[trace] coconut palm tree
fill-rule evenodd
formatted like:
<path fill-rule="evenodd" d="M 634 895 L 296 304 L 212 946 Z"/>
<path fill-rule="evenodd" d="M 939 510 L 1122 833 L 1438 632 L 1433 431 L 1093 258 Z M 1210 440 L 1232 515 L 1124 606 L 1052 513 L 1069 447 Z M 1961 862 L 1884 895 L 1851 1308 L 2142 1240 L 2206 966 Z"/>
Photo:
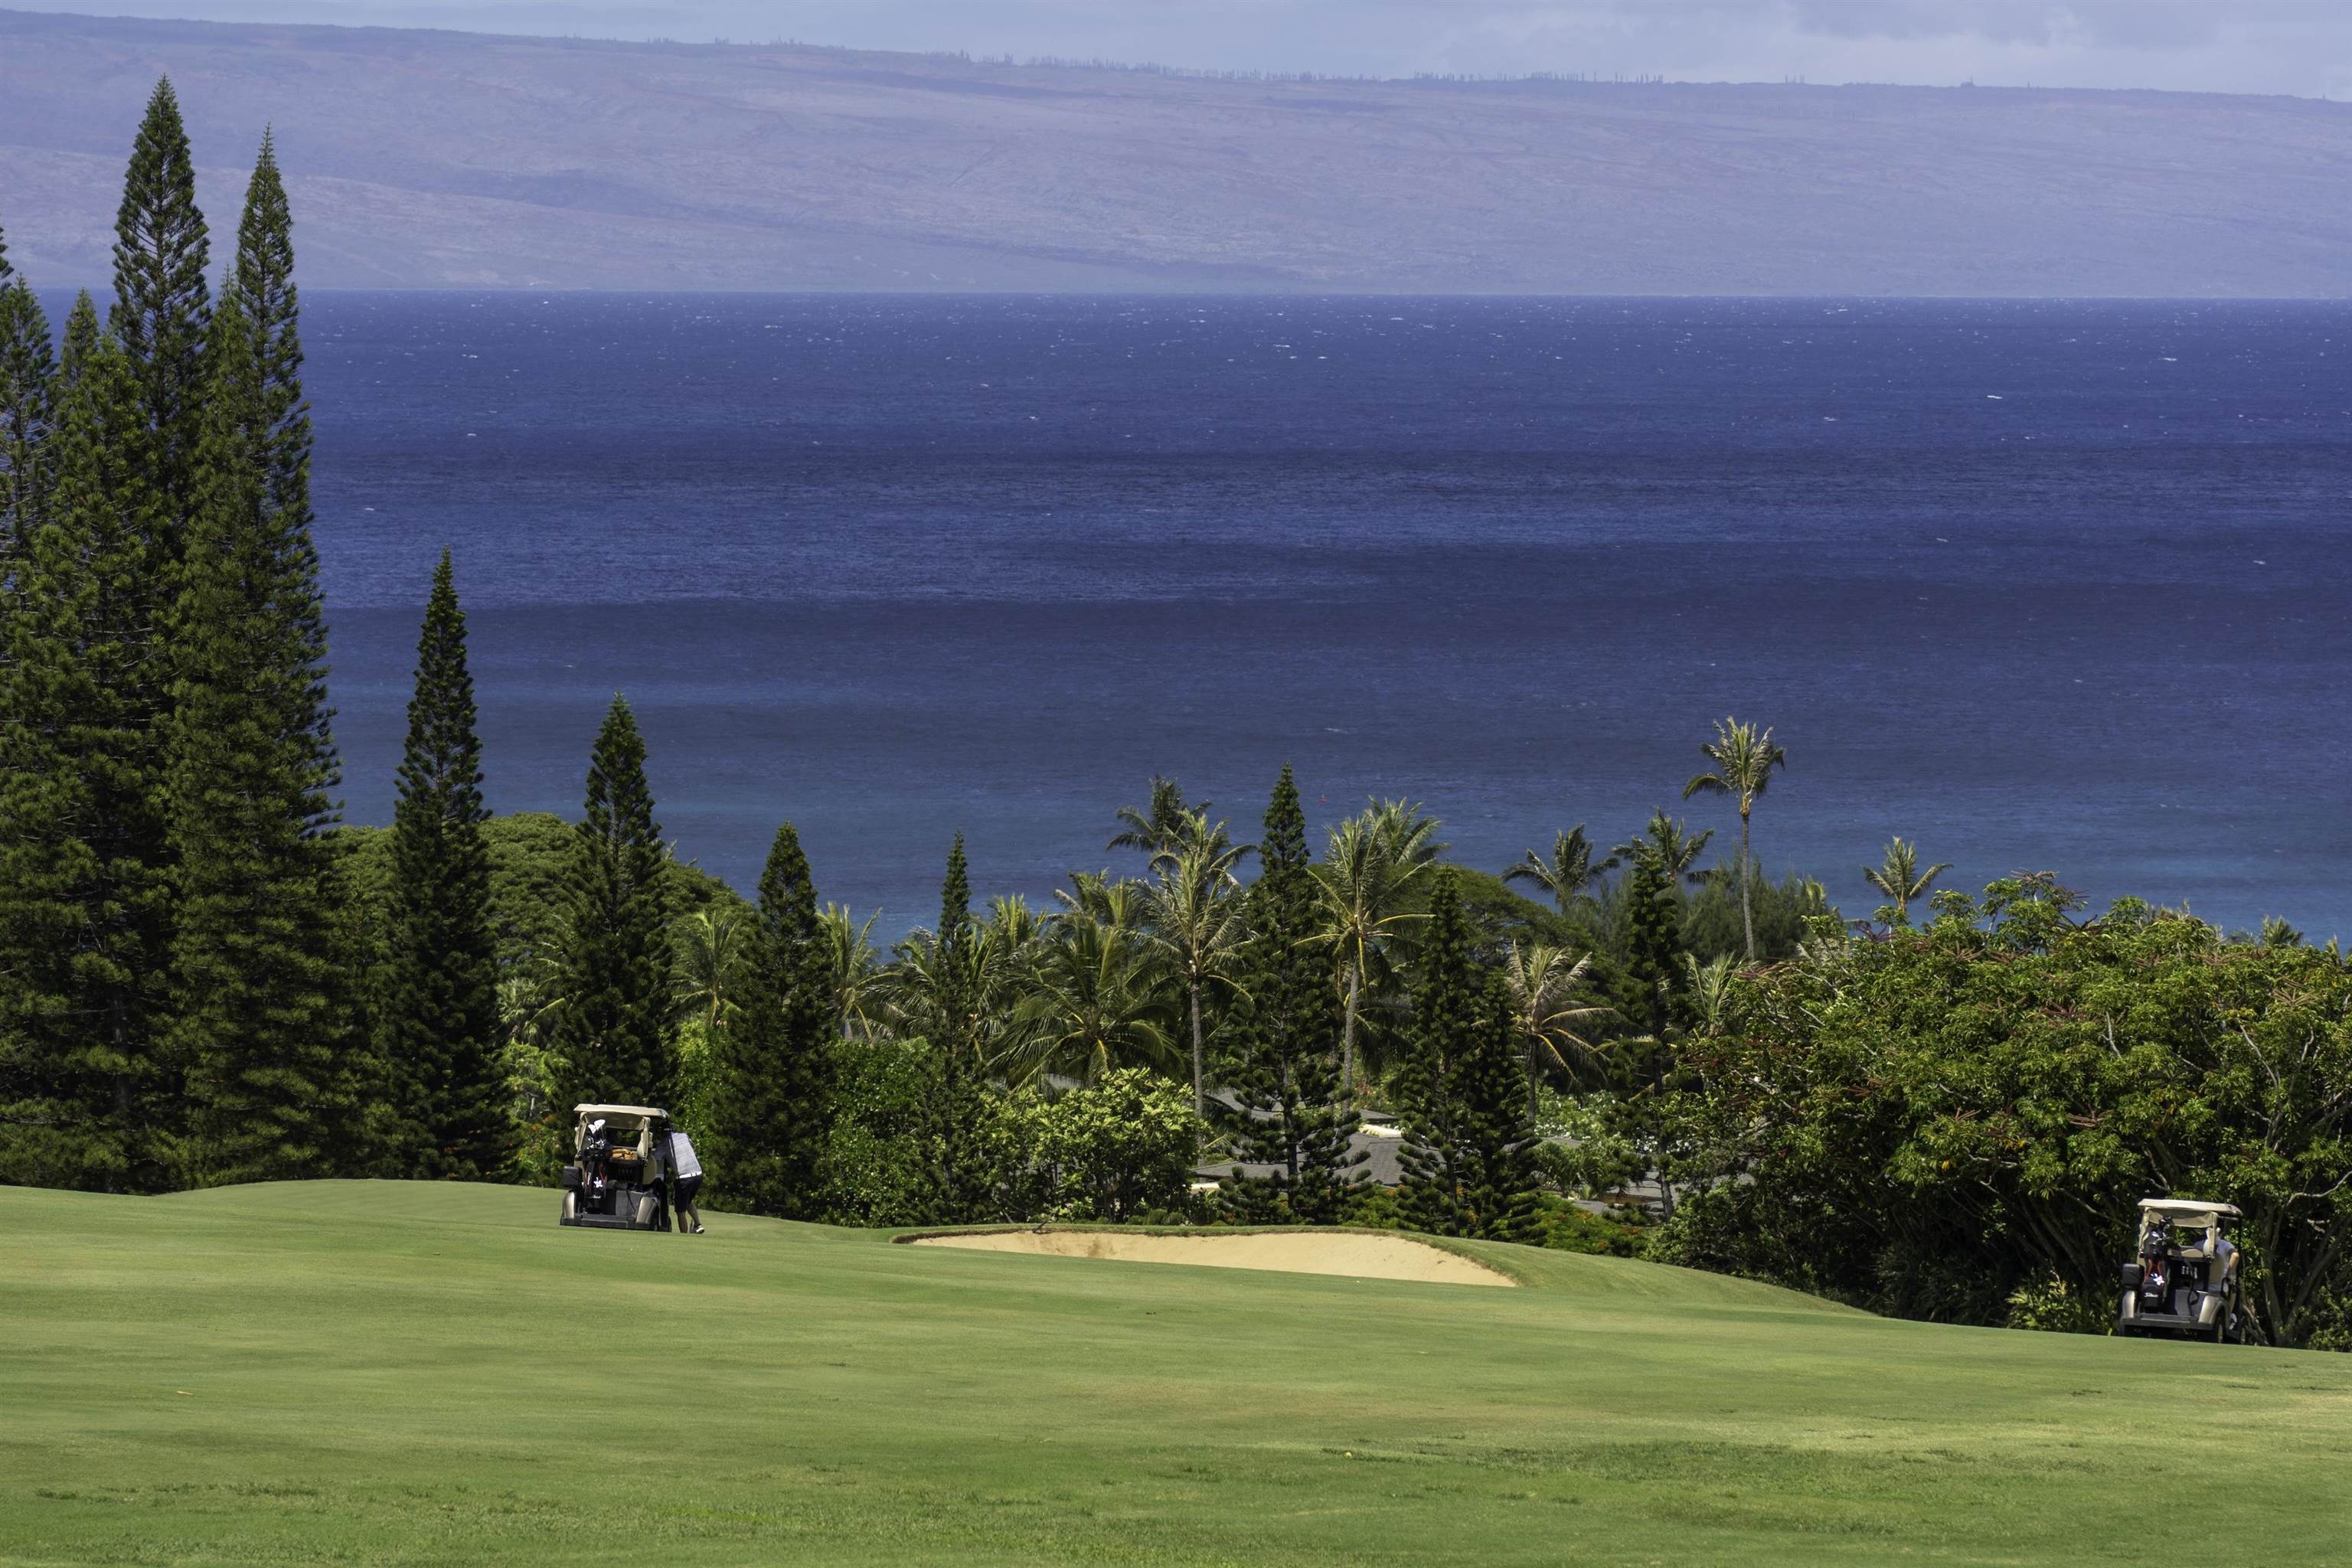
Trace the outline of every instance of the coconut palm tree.
<path fill-rule="evenodd" d="M 1147 919 L 1146 898 L 1147 884 L 1136 879 L 1116 878 L 1106 871 L 1072 873 L 1069 889 L 1055 889 L 1054 897 L 1058 908 L 1042 918 L 1028 916 L 1030 934 L 1042 934 L 1045 925 L 1077 914 L 1122 931 L 1139 930 Z M 1016 911 L 1016 917 L 1027 914 L 1026 906 L 1017 898 L 997 901 Z"/>
<path fill-rule="evenodd" d="M 1184 989 L 1188 1013 L 1195 1114 L 1205 1116 L 1203 1000 L 1210 986 L 1232 984 L 1247 936 L 1241 888 L 1233 869 L 1244 850 L 1224 844 L 1223 824 L 1213 830 L 1193 836 L 1180 847 L 1162 851 L 1153 858 L 1157 878 L 1145 895 L 1146 932 Z"/>
<path fill-rule="evenodd" d="M 1950 868 L 1950 863 L 1937 863 L 1920 871 L 1916 843 L 1907 843 L 1898 836 L 1892 839 L 1878 868 L 1863 868 L 1867 883 L 1895 904 L 1896 925 L 1907 924 L 1908 903 L 1926 897 L 1937 878 Z"/>
<path fill-rule="evenodd" d="M 947 1029 L 954 992 L 953 979 L 940 955 L 935 932 L 919 926 L 892 948 L 890 960 L 880 968 L 867 992 L 870 1013 L 888 1037 L 898 1038 L 929 1037 Z"/>
<path fill-rule="evenodd" d="M 935 932 L 919 927 L 894 949 L 894 961 L 877 974 L 871 986 L 873 1014 L 896 1037 L 968 1040 L 984 1061 L 1003 1053 L 1007 1047 L 1013 1011 L 1027 984 L 1029 963 L 1041 923 L 1022 900 L 994 900 L 989 918 L 971 924 L 962 962 L 953 973 L 941 961 Z"/>
<path fill-rule="evenodd" d="M 1702 752 L 1715 763 L 1714 771 L 1693 776 L 1683 788 L 1685 801 L 1699 793 L 1728 795 L 1737 800 L 1741 829 L 1739 882 L 1746 953 L 1751 963 L 1757 955 L 1751 904 L 1752 858 L 1750 851 L 1750 818 L 1754 804 L 1764 794 L 1774 769 L 1786 767 L 1785 749 L 1772 743 L 1771 731 L 1728 717 L 1717 723 L 1716 740 L 1701 746 Z"/>
<path fill-rule="evenodd" d="M 549 1023 L 562 1004 L 550 983 L 555 976 L 552 964 L 535 957 L 503 973 L 497 984 L 496 992 L 501 1029 L 512 1075 L 521 1084 L 544 1088 L 560 1079 L 551 1056 Z M 535 1107 L 525 1118 L 538 1112 Z"/>
<path fill-rule="evenodd" d="M 1343 997 L 1342 1092 L 1353 1096 L 1360 1023 L 1369 994 L 1388 971 L 1392 949 L 1412 925 L 1425 917 L 1412 907 L 1421 879 L 1446 847 L 1433 837 L 1440 824 L 1416 803 L 1373 801 L 1364 812 L 1338 825 L 1330 831 L 1325 860 L 1316 867 L 1321 928 L 1317 940 L 1333 950 L 1337 982 Z"/>
<path fill-rule="evenodd" d="M 1584 889 L 1597 878 L 1621 863 L 1615 853 L 1596 864 L 1593 860 L 1595 847 L 1587 836 L 1584 825 L 1580 824 L 1558 835 L 1549 860 L 1529 848 L 1522 861 L 1505 871 L 1503 880 L 1533 883 L 1552 897 L 1561 915 L 1570 913 L 1572 905 L 1587 899 Z"/>
<path fill-rule="evenodd" d="M 1420 803 L 1402 800 L 1385 801 L 1373 799 L 1363 815 L 1372 823 L 1388 847 L 1390 858 L 1398 864 L 1424 868 L 1434 864 L 1449 846 L 1434 837 L 1442 824 Z"/>
<path fill-rule="evenodd" d="M 1123 806 L 1116 813 L 1122 828 L 1108 840 L 1106 849 L 1137 849 L 1152 856 L 1176 846 L 1189 827 L 1205 826 L 1211 803 L 1188 804 L 1175 779 L 1155 774 L 1150 782 L 1149 805 L 1145 807 Z"/>
<path fill-rule="evenodd" d="M 987 916 L 980 927 L 992 940 L 995 946 L 1006 952 L 1024 952 L 1044 934 L 1045 918 L 1032 907 L 1022 894 L 994 896 L 989 900 Z"/>
<path fill-rule="evenodd" d="M 1514 941 L 1506 947 L 1502 974 L 1511 1000 L 1514 1026 L 1523 1049 L 1530 1120 L 1537 1116 L 1538 1075 L 1546 1059 L 1566 1071 L 1571 1068 L 1569 1054 L 1589 1060 L 1597 1050 L 1583 1034 L 1592 1020 L 1614 1014 L 1611 1007 L 1596 1005 L 1573 1005 L 1570 998 L 1590 979 L 1591 955 L 1572 958 L 1564 949 L 1540 944 L 1522 946 Z"/>
<path fill-rule="evenodd" d="M 1115 1068 L 1141 1067 L 1171 1073 L 1181 1060 L 1157 954 L 1140 931 L 1100 920 L 1081 907 L 1051 916 L 1045 935 L 1033 948 L 1024 994 L 1014 1005 L 1003 1047 L 992 1060 L 1011 1082 L 1031 1082 L 1052 1073 L 1092 1083 Z"/>
<path fill-rule="evenodd" d="M 1686 998 L 1694 1016 L 1697 1034 L 1710 1037 L 1723 1035 L 1730 1026 L 1731 982 L 1738 972 L 1728 953 L 1722 953 L 1702 964 L 1691 952 L 1681 954 Z"/>
<path fill-rule="evenodd" d="M 740 1006 L 734 999 L 735 984 L 747 947 L 748 929 L 742 909 L 715 904 L 688 915 L 677 926 L 673 970 L 674 993 L 681 1016 L 695 1022 L 704 1041 L 713 1040 Z"/>
<path fill-rule="evenodd" d="M 1712 829 L 1690 836 L 1683 820 L 1669 818 L 1662 808 L 1654 811 L 1642 834 L 1612 849 L 1612 861 L 1654 864 L 1664 880 L 1670 885 L 1686 880 L 1695 885 L 1703 880 L 1705 874 L 1692 870 L 1695 863 L 1713 837 Z"/>
<path fill-rule="evenodd" d="M 868 1010 L 880 965 L 878 955 L 868 939 L 878 915 L 870 914 L 862 925 L 856 923 L 847 907 L 827 902 L 819 913 L 819 931 L 826 957 L 829 996 L 844 1039 L 869 1037 L 873 1032 L 875 1021 Z"/>
<path fill-rule="evenodd" d="M 554 1024 L 566 1001 L 562 989 L 565 972 L 556 942 L 535 943 L 520 961 L 504 969 L 496 987 L 507 1081 L 517 1121 L 522 1124 L 522 1146 L 516 1158 L 524 1168 L 559 1163 L 560 1131 L 554 1111 L 569 1065 L 556 1047 Z"/>
<path fill-rule="evenodd" d="M 518 961 L 503 968 L 496 985 L 502 1035 L 509 1042 L 527 1042 L 535 1046 L 544 1044 L 554 1017 L 566 1003 L 562 988 L 565 974 L 562 961 L 562 942 L 559 936 L 531 942 Z"/>

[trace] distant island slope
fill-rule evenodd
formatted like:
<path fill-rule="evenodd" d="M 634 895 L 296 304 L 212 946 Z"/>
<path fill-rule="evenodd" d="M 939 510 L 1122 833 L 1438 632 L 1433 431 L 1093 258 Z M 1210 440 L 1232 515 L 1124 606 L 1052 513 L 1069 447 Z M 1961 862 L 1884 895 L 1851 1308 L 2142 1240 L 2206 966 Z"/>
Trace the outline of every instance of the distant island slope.
<path fill-rule="evenodd" d="M 626 44 L 383 29 L 205 25 L 0 12 L 0 221 L 13 258 L 44 286 L 103 279 L 131 121 L 159 72 L 173 77 L 206 166 L 202 195 L 216 224 L 228 222 L 265 121 L 275 121 L 313 286 L 593 289 L 1126 289 L 1706 294 L 2338 297 L 2352 289 L 2352 105 L 2279 98 L 1994 88 L 1215 79 L 1105 68 L 1005 65 L 784 46 Z"/>

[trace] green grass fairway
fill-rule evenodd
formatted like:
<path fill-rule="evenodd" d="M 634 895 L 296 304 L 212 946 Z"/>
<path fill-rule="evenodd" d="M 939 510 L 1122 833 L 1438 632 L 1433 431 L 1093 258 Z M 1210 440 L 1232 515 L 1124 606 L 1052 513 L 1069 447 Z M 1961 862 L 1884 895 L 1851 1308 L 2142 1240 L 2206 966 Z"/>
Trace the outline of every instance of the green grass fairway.
<path fill-rule="evenodd" d="M 551 1192 L 331 1182 L 130 1200 L 0 1188 L 0 1562 L 17 1563 L 956 1564 L 1735 1563 L 2352 1563 L 2352 1358 L 1945 1328 L 1878 1320 L 1760 1286 L 1632 1262 L 1479 1247 L 1528 1287 L 1495 1289 L 896 1247 L 885 1236 L 714 1215 L 704 1237 L 560 1230 Z"/>

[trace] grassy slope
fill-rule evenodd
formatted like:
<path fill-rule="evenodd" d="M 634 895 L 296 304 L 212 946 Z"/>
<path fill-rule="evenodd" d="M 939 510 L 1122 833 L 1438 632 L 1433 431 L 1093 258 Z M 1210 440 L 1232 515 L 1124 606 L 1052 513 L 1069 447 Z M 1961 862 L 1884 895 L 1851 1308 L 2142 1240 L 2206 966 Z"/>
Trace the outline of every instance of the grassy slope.
<path fill-rule="evenodd" d="M 0 1189 L 8 1336 L 0 1358 L 0 1562 L 722 1563 L 1343 1563 L 1405 1556 L 1423 1563 L 2145 1562 L 2152 1527 L 2197 1561 L 2346 1561 L 2352 1362 L 2339 1357 L 1925 1327 L 1873 1319 L 1757 1286 L 1633 1263 L 1500 1249 L 1533 1288 L 1507 1291 L 895 1247 L 879 1237 L 714 1215 L 706 1237 L 561 1231 L 546 1193 L 327 1183 L 137 1201 Z"/>

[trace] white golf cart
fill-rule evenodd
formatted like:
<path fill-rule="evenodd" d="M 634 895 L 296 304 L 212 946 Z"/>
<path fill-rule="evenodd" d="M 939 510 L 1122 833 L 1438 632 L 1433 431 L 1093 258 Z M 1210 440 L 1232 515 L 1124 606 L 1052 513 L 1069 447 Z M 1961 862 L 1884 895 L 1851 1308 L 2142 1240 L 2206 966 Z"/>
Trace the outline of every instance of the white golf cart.
<path fill-rule="evenodd" d="M 669 1230 L 670 1223 L 662 1186 L 668 1117 L 661 1108 L 626 1105 L 583 1104 L 575 1106 L 574 1157 L 562 1170 L 561 1225 L 632 1230 Z"/>
<path fill-rule="evenodd" d="M 2208 1339 L 2218 1343 L 2244 1334 L 2240 1299 L 2240 1253 L 2227 1234 L 2242 1215 L 2233 1205 L 2165 1197 L 2142 1201 L 2136 1258 L 2124 1265 L 2117 1323 L 2118 1333 Z"/>

